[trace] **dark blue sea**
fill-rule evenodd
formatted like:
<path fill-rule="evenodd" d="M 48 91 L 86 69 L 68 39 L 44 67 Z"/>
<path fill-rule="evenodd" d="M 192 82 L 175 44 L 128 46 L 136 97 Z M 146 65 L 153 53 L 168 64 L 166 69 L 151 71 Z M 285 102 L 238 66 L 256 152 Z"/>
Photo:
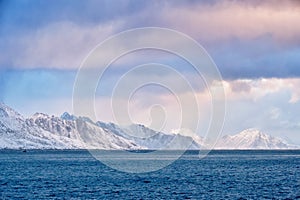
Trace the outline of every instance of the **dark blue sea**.
<path fill-rule="evenodd" d="M 199 159 L 197 151 L 188 151 L 178 160 L 166 167 L 154 172 L 138 174 L 120 172 L 110 168 L 94 158 L 88 151 L 80 150 L 28 150 L 24 152 L 16 150 L 0 150 L 0 199 L 300 199 L 300 151 L 292 150 L 261 151 L 257 150 L 253 151 L 211 151 L 204 159 Z"/>

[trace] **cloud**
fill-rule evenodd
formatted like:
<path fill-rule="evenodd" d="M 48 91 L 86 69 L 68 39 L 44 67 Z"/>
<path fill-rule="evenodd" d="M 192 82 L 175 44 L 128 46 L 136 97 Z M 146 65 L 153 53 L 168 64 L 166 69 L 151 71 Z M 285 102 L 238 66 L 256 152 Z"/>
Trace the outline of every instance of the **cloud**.
<path fill-rule="evenodd" d="M 99 43 L 114 32 L 114 26 L 111 24 L 103 24 L 96 26 L 89 26 L 83 27 L 68 21 L 64 21 L 51 24 L 37 31 L 33 31 L 26 35 L 19 38 L 14 38 L 14 41 L 7 41 L 11 43 L 8 47 L 7 51 L 0 56 L 0 60 L 5 63 L 8 63 L 8 66 L 19 68 L 35 68 L 40 67 L 55 68 L 72 69 L 77 68 L 88 53 L 94 48 L 95 44 Z"/>
<path fill-rule="evenodd" d="M 223 81 L 224 88 L 228 99 L 232 99 L 236 100 L 243 99 L 247 99 L 253 101 L 255 101 L 268 95 L 285 91 L 289 93 L 289 103 L 297 103 L 300 99 L 300 93 L 298 89 L 300 86 L 300 78 L 288 78 L 284 79 L 278 78 L 268 78 L 270 79 L 263 78 L 260 79 L 239 79 L 235 80 Z"/>
<path fill-rule="evenodd" d="M 300 40 L 299 36 L 300 28 L 297 24 L 300 17 L 300 8 L 299 4 L 293 1 L 288 1 L 284 2 L 280 1 L 274 1 L 271 3 L 267 1 L 263 1 L 260 3 L 257 1 L 233 1 L 226 0 L 222 1 L 217 1 L 211 4 L 200 3 L 189 5 L 188 3 L 184 6 L 166 6 L 161 15 L 164 22 L 172 27 L 182 30 L 203 41 L 209 41 L 218 42 L 232 38 L 235 38 L 251 40 L 262 36 L 269 35 L 276 41 L 280 43 L 286 42 L 299 44 Z"/>
<path fill-rule="evenodd" d="M 17 0 L 2 0 L 0 6 L 1 6 L 0 21 L 1 28 L 0 33 L 9 33 L 13 35 L 20 35 L 28 31 L 41 29 L 51 24 L 61 21 L 67 21 L 86 26 L 89 25 L 105 24 L 135 14 L 150 4 L 151 6 L 151 2 L 141 2 L 137 3 L 129 0 L 123 0 L 116 2 L 112 2 L 108 0 L 96 1 L 98 0 L 87 0 L 83 2 L 80 0 L 62 0 L 59 4 L 51 2 L 46 2 L 42 0 L 37 0 L 33 2 L 29 0 L 22 0 L 21 2 Z"/>
<path fill-rule="evenodd" d="M 295 1 L 241 1 L 224 1 L 188 1 L 182 2 L 166 1 L 162 2 L 152 1 L 135 3 L 131 1 L 121 1 L 117 3 L 108 1 L 89 1 L 85 3 L 74 1 L 70 6 L 67 0 L 57 4 L 41 1 L 34 3 L 30 1 L 24 1 L 16 6 L 16 1 L 5 1 L 2 6 L 3 10 L 0 19 L 1 28 L 0 33 L 1 38 L 0 45 L 1 49 L 5 49 L 0 55 L 0 68 L 46 68 L 77 69 L 90 50 L 109 36 L 130 28 L 149 26 L 160 26 L 181 31 L 193 37 L 205 47 L 217 64 L 222 74 L 226 79 L 272 77 L 300 77 L 299 64 L 299 41 L 300 30 L 298 24 L 300 5 Z M 108 56 L 112 54 L 116 48 L 126 45 L 126 41 L 120 41 L 120 44 L 114 46 L 111 51 L 103 52 Z M 129 41 L 140 42 L 143 38 L 133 38 Z M 130 64 L 134 59 L 127 59 L 123 65 Z M 157 56 L 163 62 L 164 58 L 159 52 Z M 183 64 L 182 69 L 186 68 Z"/>
<path fill-rule="evenodd" d="M 231 87 L 232 92 L 239 92 L 237 93 L 244 92 L 250 92 L 251 88 L 251 86 L 245 81 L 236 81 L 235 83 L 230 85 Z"/>
<path fill-rule="evenodd" d="M 272 119 L 278 119 L 280 117 L 281 111 L 279 108 L 273 107 L 275 108 L 271 108 L 270 112 L 269 112 L 271 120 Z"/>

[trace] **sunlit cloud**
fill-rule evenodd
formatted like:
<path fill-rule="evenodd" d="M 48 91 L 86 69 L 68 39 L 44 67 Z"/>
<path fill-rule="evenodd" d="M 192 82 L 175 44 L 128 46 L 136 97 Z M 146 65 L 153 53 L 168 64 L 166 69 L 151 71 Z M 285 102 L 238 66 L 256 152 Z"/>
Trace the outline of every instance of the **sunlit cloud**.
<path fill-rule="evenodd" d="M 260 79 L 241 79 L 229 81 L 224 81 L 223 83 L 227 96 L 227 98 L 236 100 L 241 99 L 250 99 L 254 101 L 263 97 L 270 94 L 276 93 L 282 91 L 287 91 L 290 95 L 289 103 L 297 103 L 300 99 L 299 87 L 300 87 L 300 78 L 289 78 L 285 79 L 273 78 L 268 79 L 264 78 Z"/>
<path fill-rule="evenodd" d="M 211 4 L 195 4 L 183 6 L 173 6 L 171 10 L 167 5 L 161 16 L 167 24 L 171 24 L 171 26 L 180 30 L 184 30 L 202 41 L 207 41 L 219 42 L 223 40 L 234 38 L 245 39 L 249 40 L 268 35 L 278 42 L 283 43 L 287 42 L 292 43 L 299 43 L 300 41 L 299 37 L 300 27 L 296 25 L 298 23 L 300 16 L 300 7 L 298 3 L 289 1 L 284 2 L 280 1 L 274 1 L 269 3 L 266 1 L 259 2 L 255 1 L 217 1 Z"/>
<path fill-rule="evenodd" d="M 60 7 L 65 14 L 53 15 L 51 11 L 56 10 L 58 6 L 51 6 L 45 7 L 45 14 L 39 20 L 30 16 L 36 14 L 40 8 L 30 4 L 30 10 L 19 10 L 11 5 L 6 8 L 15 8 L 10 12 L 3 12 L 4 17 L 0 19 L 3 29 L 1 33 L 2 39 L 0 45 L 6 50 L 0 54 L 0 67 L 29 68 L 46 68 L 77 69 L 83 60 L 93 48 L 108 37 L 127 29 L 148 26 L 156 26 L 174 29 L 185 33 L 204 45 L 216 61 L 221 71 L 226 77 L 235 78 L 242 74 L 243 78 L 252 77 L 278 77 L 282 76 L 287 77 L 294 75 L 298 77 L 300 72 L 297 69 L 300 51 L 297 47 L 299 43 L 300 28 L 297 24 L 300 17 L 300 5 L 295 1 L 261 1 L 226 1 L 198 2 L 176 2 L 168 1 L 164 2 L 141 3 L 137 6 L 132 6 L 130 1 L 124 1 L 110 4 L 106 2 L 98 3 L 92 0 L 86 7 L 86 15 L 79 13 L 80 17 L 76 16 L 83 5 L 79 2 L 75 2 L 70 8 Z M 25 21 L 19 16 L 21 11 L 29 20 Z M 108 12 L 112 7 L 120 11 L 119 13 Z M 132 38 L 133 41 L 138 42 L 144 38 Z M 120 45 L 126 45 L 126 41 L 120 41 Z M 11 17 L 13 11 L 16 11 L 15 17 Z M 263 67 L 267 69 L 258 71 L 258 69 Z M 121 9 L 123 6 L 129 9 Z M 23 25 L 19 26 L 19 20 Z M 175 42 L 173 41 L 161 41 L 165 42 Z"/>

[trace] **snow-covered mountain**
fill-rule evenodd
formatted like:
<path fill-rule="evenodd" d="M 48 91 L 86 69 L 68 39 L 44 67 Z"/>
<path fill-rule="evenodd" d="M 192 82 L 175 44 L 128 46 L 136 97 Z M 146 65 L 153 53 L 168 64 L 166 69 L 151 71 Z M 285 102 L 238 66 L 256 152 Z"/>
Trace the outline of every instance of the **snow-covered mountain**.
<path fill-rule="evenodd" d="M 62 149 L 73 148 L 78 147 L 72 141 L 67 138 L 56 135 L 42 129 L 38 125 L 32 124 L 26 119 L 21 115 L 15 111 L 4 104 L 0 102 L 0 149 L 7 148 L 13 149 L 24 148 L 29 149 L 52 148 L 58 148 Z"/>
<path fill-rule="evenodd" d="M 81 149 L 85 148 L 94 149 L 132 149 L 141 148 L 131 141 L 108 132 L 99 127 L 80 118 L 71 120 L 47 115 L 42 113 L 36 113 L 30 118 L 26 119 L 18 113 L 1 102 L 0 107 L 0 149 L 6 148 L 11 149 Z"/>
<path fill-rule="evenodd" d="M 114 124 L 99 122 L 95 123 L 90 119 L 86 117 L 76 117 L 65 112 L 61 117 L 52 116 L 42 113 L 37 113 L 26 120 L 23 116 L 1 102 L 0 107 L 0 148 L 17 149 L 89 149 L 159 149 L 163 148 L 176 149 L 184 149 L 188 146 L 193 149 L 201 147 L 197 143 L 193 142 L 191 137 L 181 136 L 182 135 L 177 136 L 173 134 L 167 134 L 159 132 L 156 132 L 142 125 L 133 125 L 126 127 L 120 127 Z M 173 145 L 166 147 L 170 143 Z"/>
<path fill-rule="evenodd" d="M 204 139 L 192 133 L 187 130 L 183 130 L 172 133 L 157 132 L 143 125 L 135 124 L 125 127 L 121 127 L 113 123 L 95 122 L 86 117 L 77 117 L 66 112 L 61 117 L 52 116 L 42 113 L 37 113 L 29 118 L 25 118 L 20 114 L 4 104 L 0 102 L 0 149 L 6 148 L 9 149 L 110 149 L 181 149 L 196 149 L 205 148 Z M 253 129 L 249 129 L 232 136 L 228 135 L 221 138 L 216 145 L 215 149 L 283 149 L 300 148 L 294 145 L 291 145 L 282 139 L 273 137 Z"/>
<path fill-rule="evenodd" d="M 115 124 L 111 123 L 106 124 L 102 122 L 97 122 L 96 124 L 101 127 L 114 133 L 115 134 L 127 139 L 133 140 L 137 145 L 145 147 L 148 149 L 185 149 L 187 146 L 190 149 L 197 149 L 201 148 L 201 144 L 194 141 L 192 137 L 182 135 L 178 134 L 173 134 L 158 132 L 151 129 L 143 125 L 139 124 L 134 124 L 125 127 L 121 127 Z"/>
<path fill-rule="evenodd" d="M 299 148 L 298 146 L 289 144 L 284 140 L 280 138 L 271 136 L 261 132 L 259 130 L 253 129 L 247 129 L 235 135 L 226 135 L 221 138 L 218 142 L 215 147 L 215 149 L 295 149 Z"/>
<path fill-rule="evenodd" d="M 99 149 L 132 149 L 143 148 L 137 145 L 132 141 L 114 134 L 113 133 L 98 126 L 92 122 L 89 118 L 84 117 L 78 117 L 78 118 L 67 113 L 65 113 L 60 117 L 51 116 L 41 113 L 35 113 L 32 117 L 28 119 L 31 125 L 36 125 L 45 131 L 49 132 L 55 135 L 70 139 L 75 144 L 76 148 Z"/>

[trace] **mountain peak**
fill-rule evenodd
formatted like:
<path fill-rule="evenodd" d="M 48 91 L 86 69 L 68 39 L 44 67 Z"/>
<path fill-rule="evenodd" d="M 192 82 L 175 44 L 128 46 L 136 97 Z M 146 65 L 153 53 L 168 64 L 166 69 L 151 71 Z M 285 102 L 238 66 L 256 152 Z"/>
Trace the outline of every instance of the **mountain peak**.
<path fill-rule="evenodd" d="M 244 130 L 241 132 L 237 134 L 243 136 L 249 136 L 256 137 L 263 136 L 261 137 L 267 136 L 266 134 L 257 129 L 253 128 L 249 128 L 249 129 Z"/>
<path fill-rule="evenodd" d="M 2 102 L 0 102 L 0 117 L 5 118 L 16 118 L 23 119 L 23 117 L 16 111 L 8 106 Z"/>
<path fill-rule="evenodd" d="M 247 129 L 246 129 L 240 132 L 239 134 L 258 134 L 262 132 L 258 129 L 254 128 L 249 128 Z"/>
<path fill-rule="evenodd" d="M 37 112 L 32 116 L 33 119 L 40 118 L 46 118 L 50 117 L 46 114 Z"/>
<path fill-rule="evenodd" d="M 64 120 L 76 120 L 76 117 L 75 116 L 68 113 L 69 112 L 64 112 L 61 116 L 60 118 Z"/>
<path fill-rule="evenodd" d="M 218 149 L 283 149 L 296 148 L 296 146 L 288 144 L 287 142 L 280 138 L 274 137 L 266 134 L 256 129 L 251 128 L 253 129 L 247 129 L 235 135 L 225 136 L 222 137 L 220 141 L 218 141 L 217 146 Z"/>

